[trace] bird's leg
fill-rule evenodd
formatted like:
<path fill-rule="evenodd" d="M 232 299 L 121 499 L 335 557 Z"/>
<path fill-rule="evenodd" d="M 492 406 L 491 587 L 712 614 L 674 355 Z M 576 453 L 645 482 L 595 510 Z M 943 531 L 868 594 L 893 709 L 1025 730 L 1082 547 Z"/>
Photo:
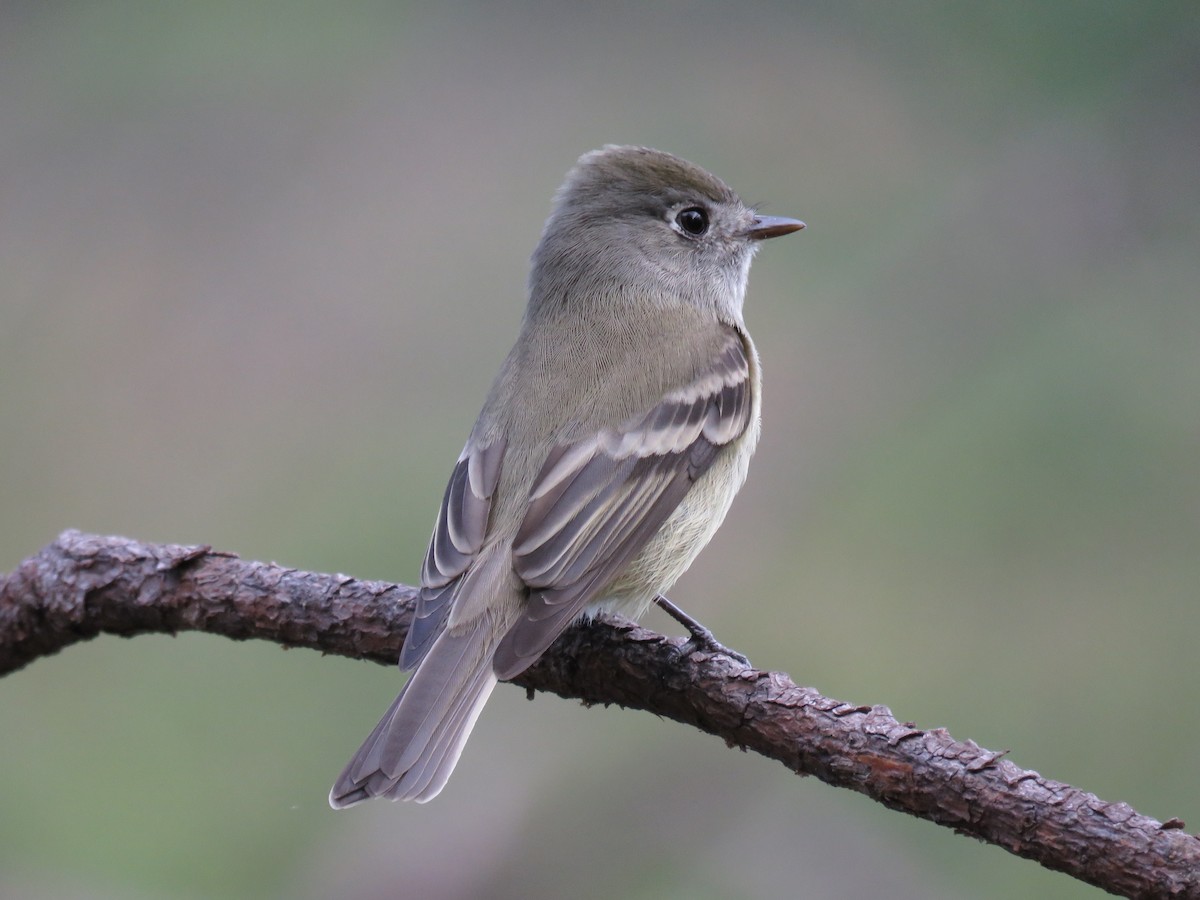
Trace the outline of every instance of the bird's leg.
<path fill-rule="evenodd" d="M 679 623 L 689 632 L 690 638 L 681 651 L 685 655 L 697 650 L 702 650 L 710 653 L 725 655 L 747 666 L 751 665 L 749 659 L 744 655 L 727 647 L 718 641 L 710 630 L 680 608 L 663 595 L 659 594 L 654 601 L 662 610 Z"/>

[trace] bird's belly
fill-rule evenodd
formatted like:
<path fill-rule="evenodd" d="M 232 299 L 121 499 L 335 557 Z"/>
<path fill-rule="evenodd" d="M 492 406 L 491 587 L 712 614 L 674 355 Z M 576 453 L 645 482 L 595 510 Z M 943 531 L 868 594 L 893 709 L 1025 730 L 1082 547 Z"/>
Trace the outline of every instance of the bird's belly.
<path fill-rule="evenodd" d="M 756 435 L 748 434 L 738 444 L 727 449 L 693 486 L 661 528 L 597 601 L 589 605 L 587 614 L 609 612 L 636 618 L 643 614 L 653 602 L 656 595 L 666 592 L 685 571 L 721 525 L 734 497 L 744 482 Z"/>

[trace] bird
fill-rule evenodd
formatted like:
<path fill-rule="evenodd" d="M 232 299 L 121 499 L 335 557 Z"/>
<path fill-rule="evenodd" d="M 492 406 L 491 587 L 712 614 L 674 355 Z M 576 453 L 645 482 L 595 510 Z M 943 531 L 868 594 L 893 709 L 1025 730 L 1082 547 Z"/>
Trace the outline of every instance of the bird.
<path fill-rule="evenodd" d="M 581 156 L 559 189 L 531 261 L 527 304 L 516 342 L 503 363 L 449 479 L 421 570 L 419 596 L 398 664 L 412 673 L 398 696 L 334 783 L 328 799 L 333 808 L 350 807 L 373 797 L 428 802 L 442 791 L 492 690 L 531 666 L 572 622 L 607 614 L 639 616 L 664 596 L 718 529 L 743 482 L 760 433 L 761 381 L 759 357 L 742 318 L 749 266 L 762 241 L 804 229 L 800 220 L 762 215 L 716 176 L 672 154 L 642 146 L 609 145 Z"/>

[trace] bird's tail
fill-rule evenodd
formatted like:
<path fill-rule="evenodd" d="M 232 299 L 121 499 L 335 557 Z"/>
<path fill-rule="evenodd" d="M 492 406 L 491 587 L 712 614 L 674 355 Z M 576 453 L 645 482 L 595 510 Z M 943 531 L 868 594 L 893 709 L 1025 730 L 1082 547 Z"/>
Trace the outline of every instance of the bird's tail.
<path fill-rule="evenodd" d="M 497 680 L 492 667 L 495 639 L 489 622 L 476 622 L 472 628 L 456 635 L 448 628 L 436 638 L 407 684 L 331 788 L 329 800 L 333 808 L 345 808 L 379 795 L 396 800 L 430 801 L 442 790 L 455 766 L 470 733 Z"/>

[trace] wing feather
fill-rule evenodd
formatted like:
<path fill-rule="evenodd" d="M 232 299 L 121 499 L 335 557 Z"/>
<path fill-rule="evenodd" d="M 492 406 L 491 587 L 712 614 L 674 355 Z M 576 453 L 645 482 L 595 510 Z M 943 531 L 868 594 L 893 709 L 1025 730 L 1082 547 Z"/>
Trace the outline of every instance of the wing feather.
<path fill-rule="evenodd" d="M 411 669 L 420 662 L 444 627 L 458 592 L 462 577 L 479 553 L 485 539 L 494 493 L 498 482 L 506 444 L 502 438 L 480 446 L 469 441 L 450 476 L 421 573 L 421 586 L 412 623 L 400 656 L 400 668 Z"/>

